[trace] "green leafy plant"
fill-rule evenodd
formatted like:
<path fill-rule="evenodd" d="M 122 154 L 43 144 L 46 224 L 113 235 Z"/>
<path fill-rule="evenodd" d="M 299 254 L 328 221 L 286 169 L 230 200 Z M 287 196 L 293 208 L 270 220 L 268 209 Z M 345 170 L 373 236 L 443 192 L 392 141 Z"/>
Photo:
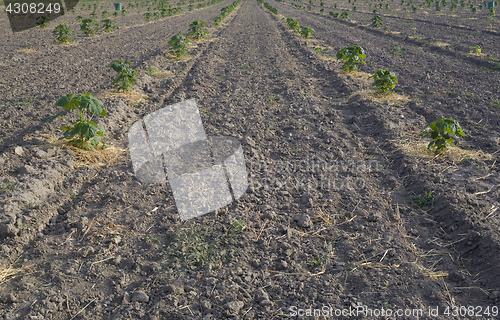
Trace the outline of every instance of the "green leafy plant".
<path fill-rule="evenodd" d="M 300 35 L 306 39 L 310 38 L 313 35 L 311 34 L 315 31 L 312 28 L 308 27 L 304 27 L 300 29 Z"/>
<path fill-rule="evenodd" d="M 458 122 L 452 119 L 442 117 L 439 119 L 434 121 L 427 125 L 424 129 L 429 128 L 432 130 L 424 133 L 423 136 L 429 135 L 433 140 L 428 144 L 428 149 L 435 148 L 438 152 L 447 149 L 450 145 L 454 145 L 454 139 L 457 135 L 466 136 Z"/>
<path fill-rule="evenodd" d="M 264 5 L 268 10 L 274 14 L 278 15 L 276 14 L 278 14 L 278 9 L 277 9 L 266 2 L 265 4 L 264 2 Z"/>
<path fill-rule="evenodd" d="M 125 9 L 121 9 L 123 10 L 121 12 L 122 16 L 126 16 L 128 13 L 129 12 Z"/>
<path fill-rule="evenodd" d="M 77 16 L 76 19 L 77 22 L 82 22 L 84 18 L 83 16 Z"/>
<path fill-rule="evenodd" d="M 392 47 L 390 51 L 392 55 L 399 56 L 404 55 L 404 51 L 401 47 L 397 46 L 393 46 L 395 47 Z"/>
<path fill-rule="evenodd" d="M 319 266 L 322 262 L 326 261 L 320 257 L 316 259 L 312 259 L 308 261 L 308 264 L 312 267 L 314 267 L 312 268 Z"/>
<path fill-rule="evenodd" d="M 289 26 L 291 30 L 298 31 L 300 28 L 300 23 L 296 20 L 291 18 L 287 18 L 286 21 L 287 25 Z"/>
<path fill-rule="evenodd" d="M 196 20 L 189 25 L 190 27 L 189 32 L 193 37 L 195 39 L 202 39 L 208 32 L 207 30 L 203 29 L 204 26 L 208 26 L 209 25 L 201 20 Z"/>
<path fill-rule="evenodd" d="M 101 12 L 101 15 L 103 19 L 104 19 L 110 16 L 109 12 L 105 10 Z"/>
<path fill-rule="evenodd" d="M 111 33 L 116 28 L 115 23 L 116 25 L 116 21 L 112 19 L 105 19 L 101 21 L 103 24 L 102 28 L 104 29 L 104 32 Z"/>
<path fill-rule="evenodd" d="M 371 20 L 372 21 L 371 26 L 372 27 L 377 28 L 381 27 L 382 23 L 382 17 L 381 19 L 380 15 L 376 14 L 376 16 L 375 14 Z"/>
<path fill-rule="evenodd" d="M 1 182 L 0 185 L 0 194 L 4 193 L 8 191 L 12 191 L 14 187 L 14 183 L 9 181 L 5 182 Z"/>
<path fill-rule="evenodd" d="M 75 95 L 69 94 L 60 98 L 56 103 L 55 106 L 62 107 L 68 111 L 77 110 L 78 121 L 72 122 L 62 119 L 69 125 L 60 127 L 66 133 L 58 140 L 66 139 L 70 140 L 70 143 L 80 148 L 90 150 L 94 150 L 99 143 L 98 137 L 104 136 L 105 132 L 99 125 L 92 120 L 94 116 L 108 116 L 102 102 L 94 97 L 89 93 L 85 94 L 79 94 Z M 49 123 L 63 115 L 65 111 L 63 111 L 48 119 L 45 123 Z"/>
<path fill-rule="evenodd" d="M 64 23 L 63 24 L 59 24 L 53 31 L 52 33 L 57 35 L 57 41 L 60 43 L 69 43 L 71 40 L 71 36 L 75 34 L 74 32 L 70 30 L 69 26 Z"/>
<path fill-rule="evenodd" d="M 339 17 L 339 13 L 331 11 L 330 13 L 329 11 L 329 15 L 330 15 L 334 18 L 338 18 Z"/>
<path fill-rule="evenodd" d="M 246 222 L 243 220 L 241 220 L 233 219 L 232 224 L 234 230 L 241 232 L 245 230 L 246 230 Z"/>
<path fill-rule="evenodd" d="M 357 70 L 359 63 L 367 64 L 363 59 L 367 57 L 364 50 L 361 46 L 353 45 L 348 47 L 344 48 L 337 52 L 336 59 L 341 60 L 346 60 L 343 66 L 343 70 L 351 72 L 352 71 Z"/>
<path fill-rule="evenodd" d="M 340 19 L 347 20 L 349 17 L 349 11 L 343 11 L 339 16 Z"/>
<path fill-rule="evenodd" d="M 432 190 L 427 191 L 422 190 L 423 193 L 419 195 L 414 195 L 414 197 L 410 197 L 406 198 L 415 203 L 418 207 L 422 209 L 427 208 L 431 209 L 434 205 L 435 196 L 434 195 L 434 191 Z"/>
<path fill-rule="evenodd" d="M 45 29 L 48 28 L 50 21 L 48 17 L 44 15 L 42 15 L 36 19 L 36 24 L 40 26 L 41 29 Z"/>
<path fill-rule="evenodd" d="M 186 45 L 192 44 L 191 43 L 191 42 L 186 36 L 181 34 L 176 34 L 178 35 L 174 35 L 168 43 L 171 47 L 172 48 L 168 51 L 177 57 L 181 57 L 182 55 L 186 55 L 190 52 Z"/>
<path fill-rule="evenodd" d="M 113 64 L 107 67 L 111 67 L 114 71 L 118 72 L 119 76 L 113 80 L 112 78 L 112 83 L 115 83 L 114 88 L 118 88 L 118 90 L 129 91 L 132 89 L 132 85 L 136 82 L 138 73 L 130 68 L 130 62 L 126 62 L 123 60 L 115 60 Z"/>
<path fill-rule="evenodd" d="M 382 70 L 384 69 L 377 69 L 375 73 L 367 79 L 373 78 L 374 81 L 372 85 L 378 88 L 378 92 L 381 93 L 388 93 L 392 92 L 392 90 L 396 85 L 398 82 L 397 78 L 394 72 L 387 70 L 389 69 Z"/>
<path fill-rule="evenodd" d="M 499 108 L 500 108 L 500 99 L 499 101 L 498 99 L 493 101 L 488 105 L 493 106 Z"/>
<path fill-rule="evenodd" d="M 99 29 L 97 21 L 93 18 L 87 18 L 83 20 L 79 30 L 84 31 L 84 34 L 89 36 L 93 35 L 97 34 L 96 33 Z"/>
<path fill-rule="evenodd" d="M 150 22 L 153 18 L 153 14 L 151 12 L 147 12 L 144 14 L 144 18 L 146 22 Z"/>
<path fill-rule="evenodd" d="M 470 53 L 475 54 L 481 54 L 482 51 L 480 46 L 478 45 L 474 46 L 473 45 L 472 51 L 471 49 Z"/>

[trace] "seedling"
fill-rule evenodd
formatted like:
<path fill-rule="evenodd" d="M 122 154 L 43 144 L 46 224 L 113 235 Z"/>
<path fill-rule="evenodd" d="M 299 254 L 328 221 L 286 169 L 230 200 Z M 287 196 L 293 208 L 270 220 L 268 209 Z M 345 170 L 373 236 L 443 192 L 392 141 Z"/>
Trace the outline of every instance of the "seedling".
<path fill-rule="evenodd" d="M 371 27 L 378 28 L 382 25 L 381 22 L 382 24 L 382 20 L 380 16 L 381 15 L 376 14 L 376 16 L 375 14 L 371 20 L 372 22 Z"/>
<path fill-rule="evenodd" d="M 393 88 L 395 87 L 398 82 L 397 78 L 394 72 L 387 70 L 389 69 L 382 70 L 384 69 L 377 69 L 375 73 L 367 79 L 373 78 L 374 80 L 373 84 L 372 85 L 377 87 L 379 93 L 391 93 Z"/>
<path fill-rule="evenodd" d="M 419 195 L 414 195 L 414 197 L 410 197 L 406 199 L 408 199 L 415 203 L 418 207 L 422 209 L 425 208 L 432 208 L 434 205 L 434 198 L 435 200 L 434 192 L 433 190 L 425 191 L 422 190 L 423 193 Z"/>
<path fill-rule="evenodd" d="M 114 88 L 118 88 L 118 90 L 129 91 L 132 89 L 132 85 L 136 82 L 138 73 L 130 68 L 130 62 L 126 62 L 123 60 L 115 60 L 112 65 L 108 66 L 120 74 L 116 79 L 112 79 L 112 83 L 115 83 Z"/>
<path fill-rule="evenodd" d="M 74 32 L 70 30 L 69 26 L 64 23 L 63 24 L 59 24 L 53 31 L 52 33 L 57 35 L 57 41 L 60 43 L 67 43 L 71 42 L 71 36 L 75 34 Z"/>
<path fill-rule="evenodd" d="M 77 16 L 76 19 L 77 22 L 82 22 L 84 18 L 83 16 Z"/>
<path fill-rule="evenodd" d="M 351 72 L 357 70 L 359 62 L 366 64 L 366 62 L 362 60 L 367 57 L 364 50 L 361 46 L 353 45 L 348 47 L 344 48 L 337 52 L 336 59 L 341 60 L 346 60 L 343 66 L 343 70 Z"/>
<path fill-rule="evenodd" d="M 83 20 L 81 25 L 80 28 L 81 31 L 84 31 L 84 34 L 89 36 L 93 35 L 97 34 L 96 33 L 99 29 L 97 21 L 93 18 L 87 18 Z"/>
<path fill-rule="evenodd" d="M 430 135 L 434 141 L 431 141 L 428 146 L 428 150 L 435 147 L 437 151 L 441 151 L 447 149 L 450 145 L 454 145 L 454 136 L 460 135 L 461 136 L 466 136 L 458 122 L 454 120 L 442 117 L 439 119 L 434 121 L 422 129 L 430 128 L 432 131 L 423 133 L 423 137 L 424 136 Z"/>
<path fill-rule="evenodd" d="M 189 25 L 190 27 L 189 32 L 193 37 L 195 39 L 200 39 L 204 37 L 208 32 L 207 30 L 203 29 L 203 26 L 207 26 L 209 25 L 201 20 L 196 20 Z"/>
<path fill-rule="evenodd" d="M 104 32 L 111 33 L 116 27 L 115 28 L 116 21 L 115 21 L 112 19 L 105 19 L 103 20 L 102 20 Z"/>
<path fill-rule="evenodd" d="M 349 17 L 349 11 L 344 11 L 340 14 L 339 18 L 345 20 L 347 20 Z"/>
<path fill-rule="evenodd" d="M 109 14 L 110 15 L 108 11 L 104 10 L 101 14 L 103 19 L 107 18 L 108 16 L 109 18 Z"/>
<path fill-rule="evenodd" d="M 306 39 L 310 38 L 313 35 L 311 34 L 315 31 L 312 28 L 308 27 L 304 27 L 300 29 L 300 35 Z"/>
<path fill-rule="evenodd" d="M 14 183 L 12 182 L 1 182 L 0 185 L 0 194 L 1 194 L 8 191 L 12 191 L 14 187 Z"/>
<path fill-rule="evenodd" d="M 40 26 L 41 29 L 46 29 L 49 25 L 50 21 L 48 17 L 44 15 L 42 15 L 36 19 L 36 24 Z"/>
<path fill-rule="evenodd" d="M 404 54 L 404 50 L 400 47 L 399 46 L 396 46 L 392 47 L 390 51 L 392 55 L 399 56 L 403 55 Z"/>
<path fill-rule="evenodd" d="M 315 267 L 319 266 L 321 263 L 325 261 L 325 260 L 320 257 L 316 259 L 312 259 L 309 261 L 308 262 L 309 265 L 314 268 Z"/>
<path fill-rule="evenodd" d="M 479 45 L 475 45 L 477 46 L 473 46 L 472 51 L 471 49 L 470 53 L 475 54 L 481 54 L 481 50 L 482 51 Z"/>
<path fill-rule="evenodd" d="M 75 95 L 69 94 L 60 98 L 56 103 L 55 106 L 62 107 L 68 111 L 77 110 L 78 120 L 74 122 L 64 121 L 70 125 L 66 126 L 62 126 L 61 129 L 66 133 L 58 140 L 66 139 L 70 140 L 70 143 L 80 148 L 90 150 L 94 150 L 99 143 L 98 136 L 104 136 L 105 132 L 99 125 L 91 120 L 95 115 L 100 116 L 107 116 L 107 113 L 101 101 L 95 98 L 89 93 L 86 94 L 79 94 Z M 48 119 L 45 123 L 49 123 L 63 115 L 64 111 L 63 111 Z M 87 111 L 91 112 L 91 116 L 87 116 Z"/>
<path fill-rule="evenodd" d="M 278 13 L 278 9 L 277 9 L 266 2 L 265 4 L 264 2 L 264 5 L 268 10 L 272 12 L 272 13 L 277 15 Z"/>
<path fill-rule="evenodd" d="M 169 52 L 177 57 L 181 57 L 183 55 L 188 55 L 189 51 L 186 45 L 191 44 L 191 42 L 186 36 L 181 34 L 177 34 L 172 37 L 173 38 L 167 43 L 173 47 L 169 50 Z"/>
<path fill-rule="evenodd" d="M 493 106 L 499 108 L 500 108 L 500 99 L 499 101 L 498 99 L 493 101 L 488 105 Z"/>
<path fill-rule="evenodd" d="M 242 220 L 233 219 L 232 223 L 233 229 L 239 232 L 246 230 L 246 222 Z"/>
<path fill-rule="evenodd" d="M 287 24 L 290 28 L 291 29 L 295 31 L 299 31 L 300 29 L 300 23 L 298 21 L 291 18 L 287 18 L 286 21 Z"/>

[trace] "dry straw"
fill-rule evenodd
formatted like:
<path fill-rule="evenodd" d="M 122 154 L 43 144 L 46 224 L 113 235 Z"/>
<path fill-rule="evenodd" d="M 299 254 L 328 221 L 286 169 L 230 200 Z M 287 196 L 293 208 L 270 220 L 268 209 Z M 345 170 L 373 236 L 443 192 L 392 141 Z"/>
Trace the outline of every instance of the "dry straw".
<path fill-rule="evenodd" d="M 101 144 L 97 146 L 95 150 L 84 150 L 68 144 L 68 140 L 60 140 L 56 137 L 48 136 L 50 137 L 46 137 L 46 141 L 51 145 L 62 147 L 66 147 L 75 153 L 75 167 L 79 168 L 85 166 L 95 167 L 99 168 L 116 163 L 120 158 L 126 151 L 126 149 L 120 148 L 114 146 L 110 146 L 103 148 Z"/>

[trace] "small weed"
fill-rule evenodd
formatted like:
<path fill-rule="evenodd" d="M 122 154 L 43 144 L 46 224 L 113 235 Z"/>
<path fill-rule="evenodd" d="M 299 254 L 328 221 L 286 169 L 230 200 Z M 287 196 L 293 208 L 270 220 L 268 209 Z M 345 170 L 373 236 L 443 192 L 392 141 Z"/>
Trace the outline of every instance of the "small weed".
<path fill-rule="evenodd" d="M 402 48 L 398 46 L 395 46 L 391 48 L 390 51 L 391 54 L 396 56 L 400 56 L 404 55 L 404 50 Z"/>
<path fill-rule="evenodd" d="M 476 98 L 477 96 L 475 94 L 471 93 L 466 93 L 465 96 L 471 98 Z"/>
<path fill-rule="evenodd" d="M 70 195 L 71 200 L 72 199 L 76 199 L 82 197 L 80 195 L 73 193 Z"/>
<path fill-rule="evenodd" d="M 300 153 L 299 152 L 299 150 L 295 148 L 294 147 L 293 152 L 296 154 Z"/>
<path fill-rule="evenodd" d="M 484 59 L 492 62 L 500 62 L 500 59 L 492 56 L 487 56 L 485 57 L 484 58 Z"/>
<path fill-rule="evenodd" d="M 241 220 L 233 219 L 232 223 L 233 229 L 239 232 L 242 232 L 246 230 L 246 222 L 243 220 Z"/>
<path fill-rule="evenodd" d="M 159 73 L 161 73 L 161 70 L 153 66 L 147 66 L 145 69 L 146 73 L 151 76 L 153 76 Z"/>
<path fill-rule="evenodd" d="M 246 70 L 251 70 L 251 68 L 248 64 L 244 64 L 245 65 L 241 66 L 241 69 Z"/>
<path fill-rule="evenodd" d="M 271 125 L 269 128 L 270 131 L 275 131 L 276 129 L 274 125 Z"/>
<path fill-rule="evenodd" d="M 419 195 L 414 195 L 414 197 L 410 197 L 406 199 L 410 199 L 413 203 L 417 204 L 417 205 L 420 209 L 427 208 L 431 209 L 434 205 L 435 196 L 433 190 L 426 191 L 422 190 L 423 193 Z"/>
<path fill-rule="evenodd" d="M 3 193 L 8 191 L 12 191 L 14 187 L 14 183 L 12 182 L 1 182 L 0 185 L 0 194 L 4 194 Z"/>
<path fill-rule="evenodd" d="M 214 113 L 210 111 L 208 111 L 205 113 L 209 116 L 215 115 L 214 114 Z"/>
<path fill-rule="evenodd" d="M 312 267 L 314 267 L 312 268 L 319 266 L 322 262 L 326 261 L 320 257 L 316 259 L 312 259 L 308 261 L 308 264 Z"/>
<path fill-rule="evenodd" d="M 500 99 L 499 101 L 498 99 L 493 101 L 488 105 L 493 106 L 499 108 L 500 108 Z"/>
<path fill-rule="evenodd" d="M 334 239 L 331 241 L 327 243 L 326 240 L 324 244 L 325 247 L 330 246 L 332 246 L 336 244 L 338 240 L 336 237 L 335 239 Z"/>

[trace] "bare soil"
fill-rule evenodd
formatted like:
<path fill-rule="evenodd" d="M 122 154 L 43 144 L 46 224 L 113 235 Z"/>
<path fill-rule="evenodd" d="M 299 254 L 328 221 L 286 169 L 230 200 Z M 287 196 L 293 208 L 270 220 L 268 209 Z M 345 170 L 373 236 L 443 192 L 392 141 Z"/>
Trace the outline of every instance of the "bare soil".
<path fill-rule="evenodd" d="M 277 17 L 253 0 L 246 0 L 218 27 L 210 26 L 208 40 L 192 43 L 190 58 L 177 61 L 170 59 L 168 41 L 176 33 L 186 33 L 190 22 L 200 19 L 211 24 L 226 2 L 145 24 L 139 9 L 117 19 L 118 30 L 90 38 L 77 33 L 74 46 L 57 45 L 50 30 L 34 29 L 14 34 L 7 32 L 0 35 L 0 184 L 0 315 L 6 319 L 276 319 L 300 318 L 292 310 L 313 308 L 391 310 L 418 310 L 410 316 L 356 314 L 352 319 L 466 319 L 474 316 L 453 315 L 453 307 L 471 307 L 483 319 L 498 319 L 491 311 L 500 305 L 500 179 L 499 164 L 500 122 L 498 105 L 500 76 L 496 59 L 499 51 L 498 20 L 487 30 L 484 23 L 462 25 L 472 15 L 464 10 L 444 14 L 402 13 L 398 4 L 383 12 L 384 26 L 375 30 L 367 25 L 372 15 L 361 3 L 346 22 L 321 13 L 318 1 L 311 12 L 276 1 L 269 3 L 280 11 Z M 235 136 L 242 142 L 250 185 L 246 194 L 230 206 L 188 221 L 180 221 L 169 184 L 144 185 L 134 177 L 126 133 L 134 122 L 157 109 L 195 97 L 208 136 Z M 91 156 L 54 142 L 61 133 L 58 122 L 44 125 L 44 121 L 58 111 L 53 105 L 62 95 L 90 92 L 103 101 L 109 116 L 98 121 L 108 133 L 106 139 L 115 160 L 103 154 Z M 440 155 L 425 150 L 429 140 L 421 135 L 422 128 L 442 116 L 458 120 L 467 135 L 457 139 L 457 147 Z M 142 76 L 133 86 L 141 101 L 110 94 L 115 71 L 105 67 L 117 59 L 125 59 Z M 366 78 L 378 68 L 390 68 L 398 77 L 397 95 L 386 102 L 372 98 L 371 83 Z M 356 43 L 365 49 L 368 57 L 357 73 L 341 73 L 341 63 L 332 58 L 339 49 Z M 315 30 L 308 41 L 289 30 L 282 18 L 290 17 Z M 64 16 L 73 30 L 77 29 L 76 17 L 90 12 Z M 486 56 L 469 55 L 473 45 L 480 45 Z M 1 30 L 9 30 L 7 17 L 1 16 Z M 394 45 L 403 49 L 403 56 L 390 54 Z M 430 307 L 439 309 L 438 317 L 428 314 Z M 333 1 L 327 0 L 325 12 L 332 11 Z M 339 8 L 351 8 L 349 3 L 339 3 Z M 477 18 L 486 20 L 484 8 Z M 321 314 L 314 318 L 340 318 Z"/>

